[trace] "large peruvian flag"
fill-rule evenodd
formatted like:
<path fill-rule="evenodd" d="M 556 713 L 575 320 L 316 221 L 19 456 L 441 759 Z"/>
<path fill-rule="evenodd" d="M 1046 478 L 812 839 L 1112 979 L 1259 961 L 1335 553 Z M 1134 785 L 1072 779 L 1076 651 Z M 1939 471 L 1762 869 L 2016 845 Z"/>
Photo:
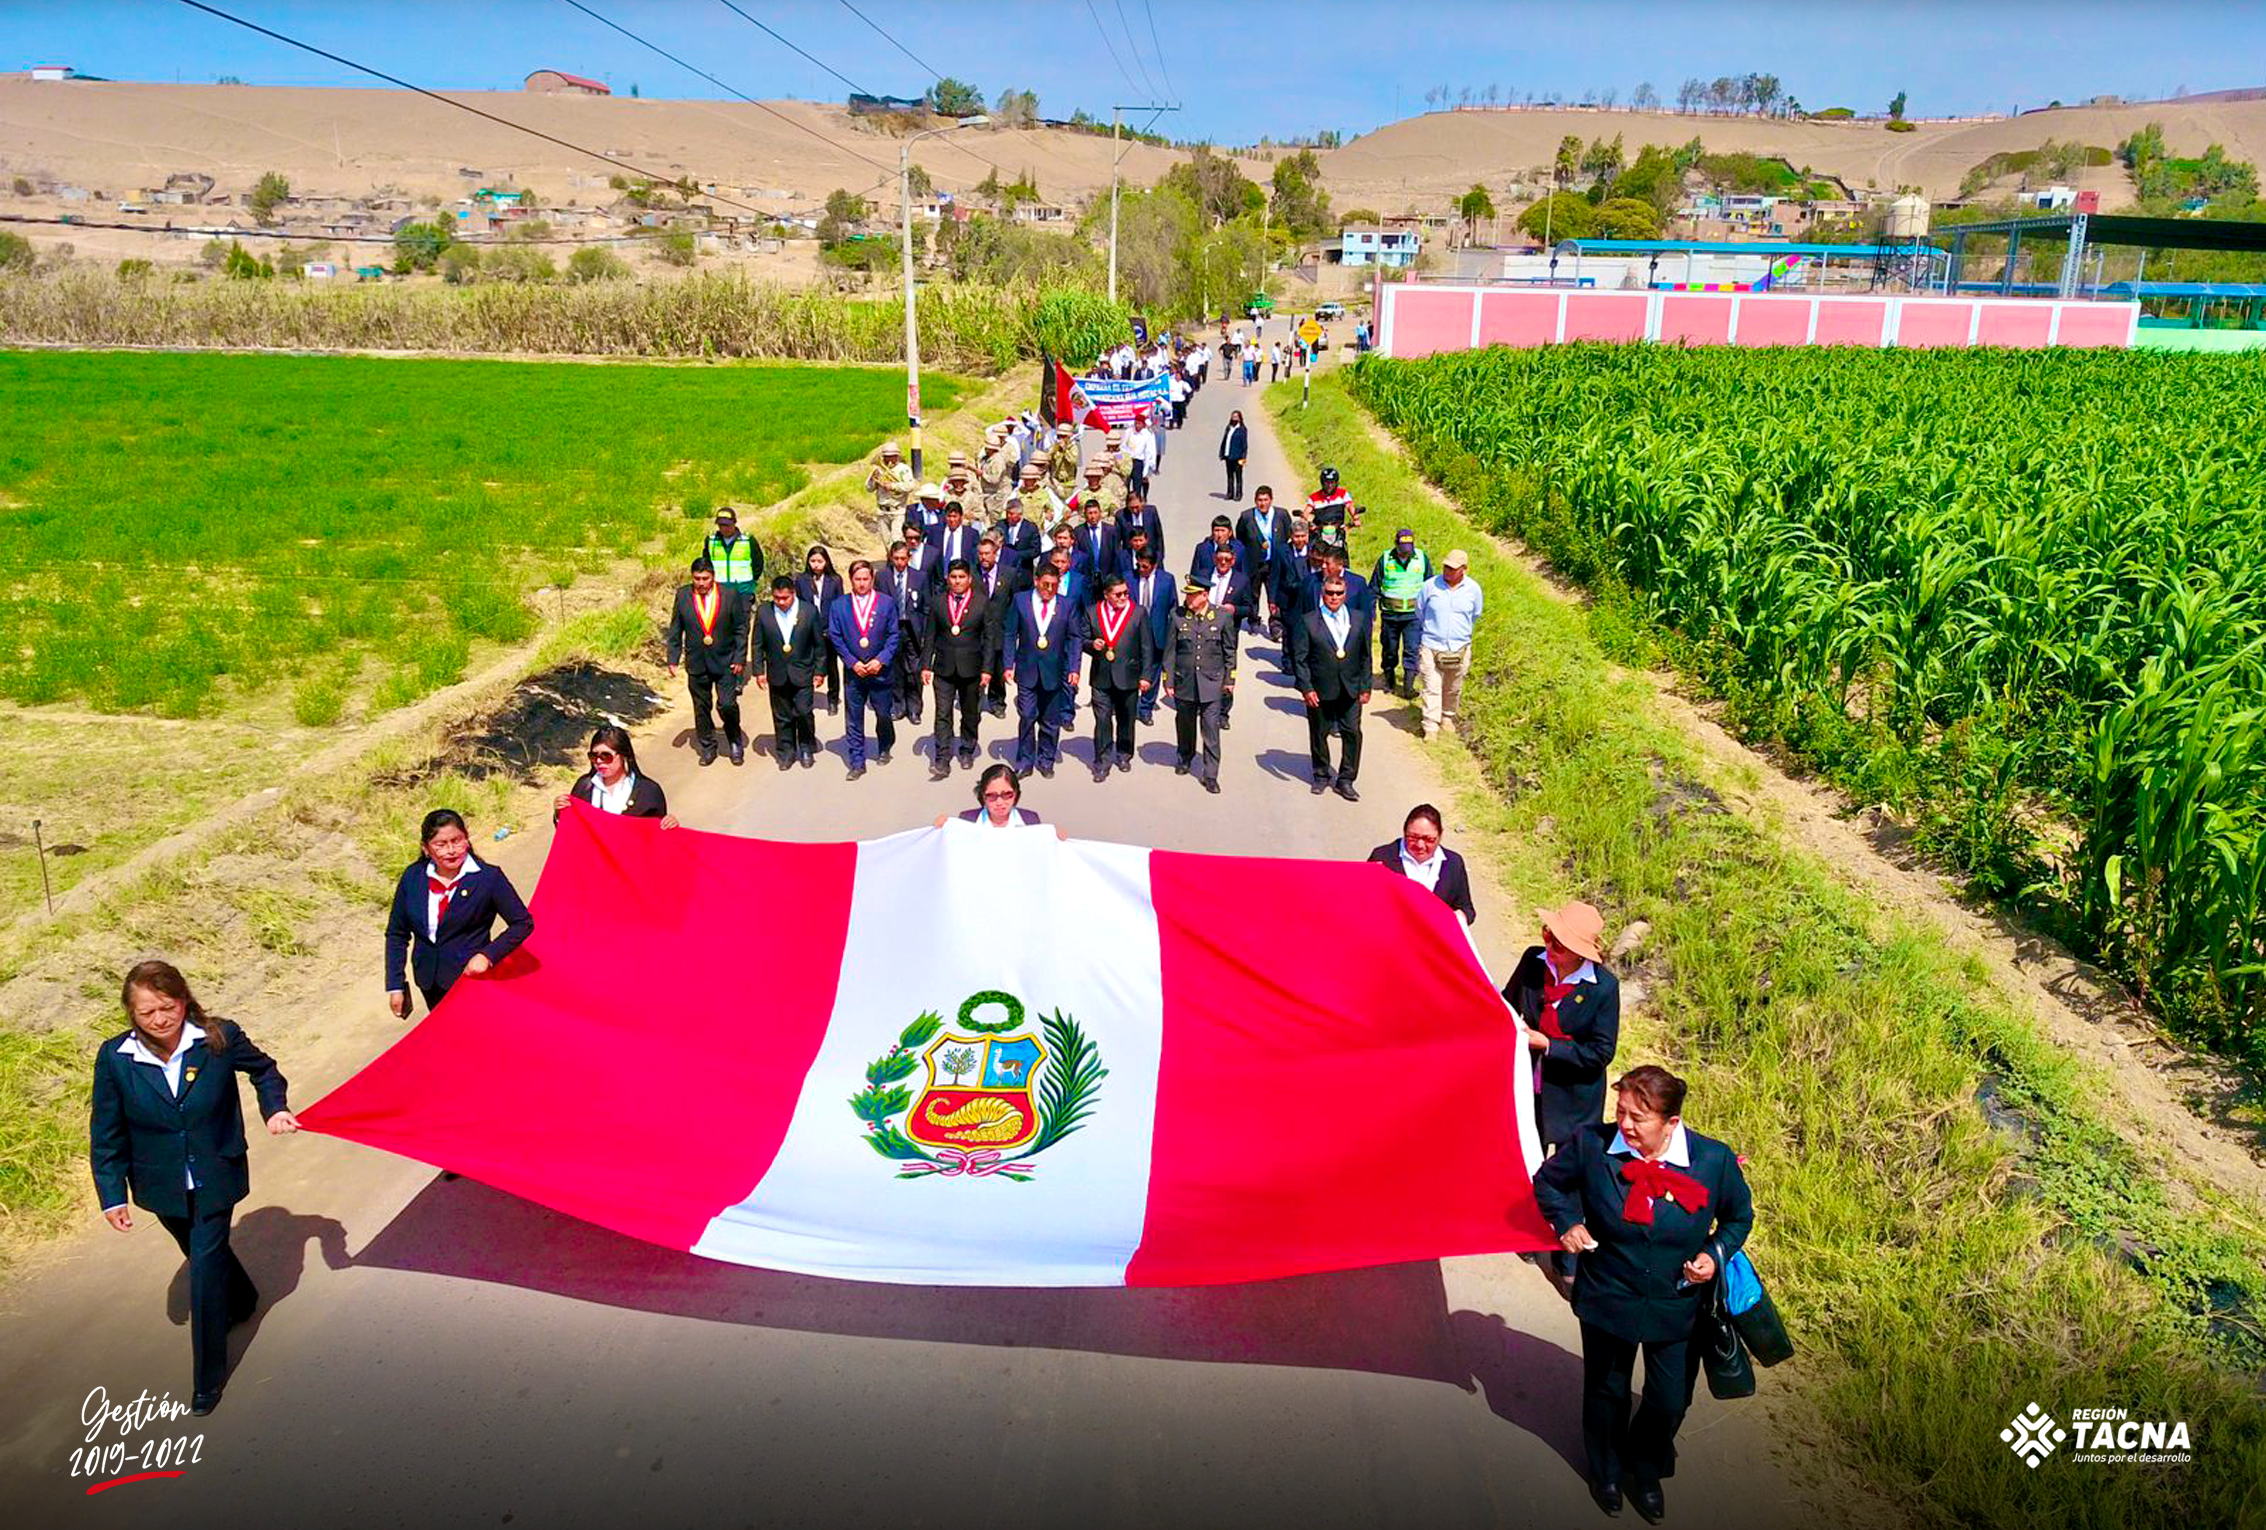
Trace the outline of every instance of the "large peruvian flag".
<path fill-rule="evenodd" d="M 535 899 L 536 934 L 492 974 L 467 980 L 399 1043 L 300 1117 L 303 1125 L 428 1162 L 620 1232 L 721 1260 L 809 1274 L 908 1283 L 1028 1286 L 1205 1284 L 1554 1245 L 1531 1197 L 1537 1154 L 1527 1045 L 1452 912 L 1418 886 L 1376 865 L 1182 854 L 953 823 L 867 843 L 797 844 L 748 840 L 602 815 L 577 802 L 562 820 Z"/>

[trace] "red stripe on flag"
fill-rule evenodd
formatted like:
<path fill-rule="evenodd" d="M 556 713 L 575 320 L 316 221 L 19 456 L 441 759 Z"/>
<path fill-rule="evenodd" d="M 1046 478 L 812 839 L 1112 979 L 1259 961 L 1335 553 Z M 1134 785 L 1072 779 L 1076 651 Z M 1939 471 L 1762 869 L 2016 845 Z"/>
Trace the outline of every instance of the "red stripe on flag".
<path fill-rule="evenodd" d="M 1151 894 L 1159 926 L 1164 1020 L 1150 1184 L 1142 1242 L 1126 1273 L 1130 1286 L 1189 1285 L 1260 1279 L 1453 1255 L 1556 1247 L 1536 1206 L 1519 1142 L 1514 1023 L 1445 905 L 1411 881 L 1372 865 L 1213 857 L 1158 851 L 1151 855 Z M 1309 939 L 1282 934 L 1286 913 Z"/>
<path fill-rule="evenodd" d="M 856 845 L 758 842 L 602 814 L 577 801 L 562 818 L 534 900 L 535 934 L 490 976 L 461 980 L 441 1007 L 383 1055 L 298 1117 L 304 1126 L 430 1163 L 611 1229 L 672 1248 L 691 1248 L 717 1213 L 743 1199 L 775 1159 L 834 1005 L 857 863 Z"/>

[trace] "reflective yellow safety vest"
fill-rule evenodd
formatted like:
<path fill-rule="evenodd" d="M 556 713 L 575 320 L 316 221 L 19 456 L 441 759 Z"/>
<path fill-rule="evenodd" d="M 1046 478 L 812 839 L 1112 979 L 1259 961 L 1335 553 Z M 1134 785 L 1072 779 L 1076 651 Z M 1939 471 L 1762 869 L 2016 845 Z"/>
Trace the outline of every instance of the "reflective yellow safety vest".
<path fill-rule="evenodd" d="M 1418 594 L 1431 573 L 1428 555 L 1419 548 L 1404 566 L 1389 552 L 1381 557 L 1377 566 L 1376 593 L 1381 610 L 1397 614 L 1413 613 Z"/>
<path fill-rule="evenodd" d="M 717 582 L 752 593 L 762 569 L 762 556 L 753 538 L 744 532 L 727 544 L 712 532 L 706 538 L 704 552 L 714 566 Z"/>

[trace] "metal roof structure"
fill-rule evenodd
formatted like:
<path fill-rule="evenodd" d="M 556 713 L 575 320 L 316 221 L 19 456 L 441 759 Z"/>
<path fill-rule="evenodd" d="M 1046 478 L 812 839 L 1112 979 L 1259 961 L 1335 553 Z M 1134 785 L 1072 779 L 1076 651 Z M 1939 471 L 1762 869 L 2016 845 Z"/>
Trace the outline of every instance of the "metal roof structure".
<path fill-rule="evenodd" d="M 1960 224 L 1938 231 L 1936 238 L 1948 233 L 1951 243 L 1948 284 L 1957 288 L 1969 235 L 2004 235 L 2008 242 L 1999 291 L 2011 294 L 2017 255 L 2024 236 L 2068 241 L 2055 294 L 2064 299 L 2076 297 L 2082 284 L 2082 264 L 2089 243 L 2266 255 L 2266 224 L 2202 219 L 2061 212 L 2032 217 Z"/>
<path fill-rule="evenodd" d="M 1557 240 L 1557 248 L 1583 254 L 1696 254 L 1774 257 L 1796 255 L 1824 258 L 1876 259 L 1882 248 L 1874 245 L 1823 244 L 1768 241 L 1637 240 L 1582 238 Z"/>

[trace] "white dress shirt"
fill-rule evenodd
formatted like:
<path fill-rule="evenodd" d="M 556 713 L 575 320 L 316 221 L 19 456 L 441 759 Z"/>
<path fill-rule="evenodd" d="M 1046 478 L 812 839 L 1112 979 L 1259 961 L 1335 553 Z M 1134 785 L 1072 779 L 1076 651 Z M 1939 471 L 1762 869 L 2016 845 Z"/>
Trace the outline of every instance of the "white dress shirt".
<path fill-rule="evenodd" d="M 1665 1149 L 1658 1161 L 1675 1167 L 1689 1169 L 1691 1162 L 1686 1129 L 1680 1121 L 1673 1130 Z M 1618 1129 L 1608 1150 L 1609 1154 L 1638 1157 L 1637 1151 Z"/>
<path fill-rule="evenodd" d="M 437 928 L 443 894 L 432 892 L 428 886 L 427 919 L 428 939 L 438 942 Z M 469 875 L 482 869 L 475 856 L 468 853 L 456 877 L 445 884 L 452 894 Z M 429 879 L 439 879 L 440 873 L 429 859 L 426 863 L 426 872 Z"/>
<path fill-rule="evenodd" d="M 194 1023 L 185 1021 L 180 1035 L 170 1055 L 162 1060 L 144 1046 L 137 1034 L 129 1033 L 119 1047 L 119 1056 L 159 1068 L 164 1076 L 168 1097 L 178 1101 L 183 1091 L 183 1069 L 187 1052 L 193 1044 L 204 1040 L 205 1032 Z M 199 1187 L 192 1169 L 185 1172 L 186 1188 L 193 1191 Z M 105 1211 L 117 1208 L 105 1206 Z"/>
<path fill-rule="evenodd" d="M 794 626 L 800 615 L 799 599 L 783 610 L 773 605 L 774 620 L 781 634 L 783 642 L 791 644 Z"/>
<path fill-rule="evenodd" d="M 1435 893 L 1445 857 L 1439 847 L 1435 847 L 1430 857 L 1421 861 L 1415 859 L 1410 855 L 1405 840 L 1400 849 L 1400 862 L 1404 874 Z"/>
<path fill-rule="evenodd" d="M 591 777 L 592 805 L 602 812 L 618 815 L 626 812 L 637 777 L 635 771 L 625 770 L 617 783 L 609 787 L 595 772 Z"/>
<path fill-rule="evenodd" d="M 1351 613 L 1350 606 L 1342 605 L 1334 612 L 1326 606 L 1321 608 L 1320 614 L 1341 655 L 1346 652 L 1350 639 Z"/>

